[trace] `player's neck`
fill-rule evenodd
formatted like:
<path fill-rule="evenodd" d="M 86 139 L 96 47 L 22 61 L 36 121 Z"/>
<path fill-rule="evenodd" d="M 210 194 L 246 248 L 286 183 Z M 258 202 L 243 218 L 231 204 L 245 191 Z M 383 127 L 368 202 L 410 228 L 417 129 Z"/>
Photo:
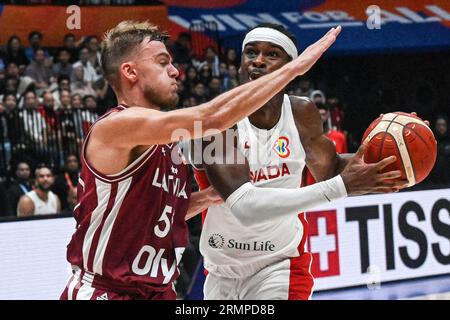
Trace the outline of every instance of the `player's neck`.
<path fill-rule="evenodd" d="M 251 124 L 258 128 L 270 130 L 277 124 L 280 118 L 283 102 L 284 97 L 284 93 L 279 93 L 270 100 L 262 107 L 248 117 Z"/>
<path fill-rule="evenodd" d="M 137 106 L 151 109 L 160 110 L 160 107 L 151 103 L 143 96 L 141 92 L 132 90 L 130 90 L 126 92 L 122 92 L 116 96 L 119 104 L 122 104 L 128 106 Z"/>

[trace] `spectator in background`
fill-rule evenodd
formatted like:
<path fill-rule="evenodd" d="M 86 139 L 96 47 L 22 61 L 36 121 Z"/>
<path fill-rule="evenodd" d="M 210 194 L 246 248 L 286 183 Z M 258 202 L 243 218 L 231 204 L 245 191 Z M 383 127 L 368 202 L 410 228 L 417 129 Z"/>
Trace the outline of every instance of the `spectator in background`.
<path fill-rule="evenodd" d="M 12 93 L 9 93 L 4 95 L 2 101 L 5 108 L 5 112 L 7 113 L 11 113 L 15 110 L 17 109 L 17 99 L 16 95 Z"/>
<path fill-rule="evenodd" d="M 13 94 L 17 96 L 18 86 L 18 80 L 15 78 L 11 77 L 7 77 L 4 81 L 4 87 L 2 91 L 0 91 L 0 96 L 2 97 L 7 94 Z"/>
<path fill-rule="evenodd" d="M 210 100 L 216 97 L 221 94 L 222 84 L 221 79 L 218 77 L 212 77 L 209 83 L 208 90 L 208 97 Z"/>
<path fill-rule="evenodd" d="M 72 65 L 74 63 L 78 60 L 79 54 L 79 49 L 80 45 L 85 42 L 86 37 L 82 37 L 77 43 L 75 35 L 71 33 L 69 33 L 64 36 L 64 43 L 62 49 L 66 50 L 70 53 L 70 57 L 69 61 Z"/>
<path fill-rule="evenodd" d="M 74 77 L 73 74 L 75 71 L 75 69 L 79 69 L 81 67 L 83 70 L 83 76 L 84 82 L 91 84 L 99 79 L 100 77 L 97 73 L 96 69 L 95 68 L 92 64 L 90 60 L 90 54 L 88 49 L 86 48 L 82 48 L 79 54 L 79 58 L 80 60 L 73 64 L 72 82 Z"/>
<path fill-rule="evenodd" d="M 212 76 L 218 77 L 220 76 L 220 72 L 219 67 L 220 62 L 215 48 L 211 46 L 210 46 L 206 48 L 206 52 L 205 56 L 206 60 L 205 61 L 206 63 L 209 67 L 211 71 Z"/>
<path fill-rule="evenodd" d="M 189 92 L 192 91 L 195 85 L 195 84 L 199 82 L 199 76 L 196 68 L 192 66 L 189 66 L 186 70 L 184 82 L 186 90 Z"/>
<path fill-rule="evenodd" d="M 61 91 L 63 90 L 71 92 L 70 91 L 70 77 L 69 77 L 65 75 L 62 75 L 58 77 L 57 81 L 57 85 L 56 89 L 52 91 L 53 96 L 55 100 L 55 105 L 58 110 L 61 106 Z"/>
<path fill-rule="evenodd" d="M 54 111 L 55 109 L 55 102 L 53 96 L 53 95 L 51 92 L 47 91 L 46 93 L 45 91 L 42 97 L 42 101 L 43 101 L 42 105 L 37 108 L 39 109 L 44 109 L 44 111 Z"/>
<path fill-rule="evenodd" d="M 207 94 L 206 86 L 201 82 L 198 82 L 194 87 L 193 92 L 192 90 L 192 95 L 199 104 L 207 102 L 209 100 Z"/>
<path fill-rule="evenodd" d="M 50 83 L 50 79 L 52 76 L 52 72 L 51 68 L 47 65 L 44 50 L 42 49 L 37 49 L 35 52 L 35 59 L 28 65 L 26 69 L 25 74 L 35 80 L 36 89 L 43 91 L 48 88 Z"/>
<path fill-rule="evenodd" d="M 55 183 L 52 189 L 61 201 L 61 206 L 63 211 L 70 211 L 77 202 L 73 203 L 73 199 L 69 199 L 71 195 L 76 194 L 76 188 L 77 188 L 80 169 L 80 165 L 77 155 L 71 154 L 66 157 L 65 166 L 62 173 L 55 178 Z"/>
<path fill-rule="evenodd" d="M 41 44 L 43 39 L 43 36 L 41 32 L 37 31 L 33 31 L 29 34 L 28 38 L 28 42 L 29 40 L 30 47 L 25 49 L 25 54 L 27 58 L 30 62 L 34 60 L 35 60 L 36 51 L 40 49 L 42 49 L 44 53 L 44 57 L 46 58 L 50 58 L 50 56 L 48 52 L 42 48 Z"/>
<path fill-rule="evenodd" d="M 319 111 L 321 118 L 323 126 L 323 130 L 326 136 L 335 144 L 336 148 L 336 152 L 341 154 L 348 152 L 348 148 L 347 141 L 345 134 L 339 131 L 337 131 L 330 127 L 330 111 L 324 101 L 316 97 L 316 101 L 315 103 Z M 316 182 L 310 171 L 306 168 L 305 172 L 306 178 L 306 185 L 310 185 Z"/>
<path fill-rule="evenodd" d="M 52 69 L 53 75 L 58 78 L 61 76 L 65 76 L 69 77 L 72 73 L 72 65 L 70 62 L 70 53 L 66 48 L 65 50 L 64 48 L 59 51 L 57 59 L 57 63 L 54 63 Z"/>
<path fill-rule="evenodd" d="M 239 58 L 237 55 L 235 50 L 231 48 L 227 50 L 225 58 L 225 63 L 229 66 L 231 65 L 235 67 L 236 68 L 238 68 L 240 64 Z"/>
<path fill-rule="evenodd" d="M 71 105 L 71 96 L 70 91 L 63 89 L 59 92 L 60 98 L 60 105 L 59 109 L 64 110 L 69 110 L 72 108 Z"/>
<path fill-rule="evenodd" d="M 323 92 L 319 90 L 315 90 L 311 92 L 310 98 L 318 108 L 319 110 L 323 110 L 325 108 L 326 100 L 325 96 Z M 327 120 L 327 126 L 328 130 L 333 128 L 332 125 L 331 118 L 328 113 L 326 118 Z"/>
<path fill-rule="evenodd" d="M 186 64 L 187 65 L 191 63 L 192 61 L 192 40 L 190 34 L 186 32 L 181 32 L 183 33 L 180 33 L 177 39 L 174 44 L 172 51 L 173 51 L 174 60 L 182 64 Z"/>
<path fill-rule="evenodd" d="M 19 37 L 17 36 L 11 36 L 8 41 L 7 45 L 5 59 L 7 64 L 8 63 L 14 63 L 18 66 L 24 65 L 22 66 L 26 66 L 29 62 L 25 54 L 25 52 L 21 45 L 21 41 Z"/>
<path fill-rule="evenodd" d="M 199 81 L 203 83 L 207 87 L 212 77 L 212 75 L 211 68 L 207 65 L 202 66 L 199 73 Z"/>
<path fill-rule="evenodd" d="M 93 89 L 90 81 L 86 81 L 86 77 L 84 75 L 85 70 L 81 65 L 75 66 L 74 64 L 71 80 L 71 92 L 80 94 L 83 97 L 87 95 L 94 95 L 95 97 L 96 93 L 94 89 Z"/>
<path fill-rule="evenodd" d="M 16 210 L 19 200 L 23 195 L 32 190 L 31 172 L 29 164 L 25 162 L 18 162 L 15 168 L 15 179 L 7 191 L 10 206 L 8 215 L 16 216 Z"/>
<path fill-rule="evenodd" d="M 90 36 L 86 41 L 86 47 L 88 50 L 88 59 L 96 71 L 97 75 L 101 74 L 101 67 L 100 62 L 101 56 L 99 48 L 99 41 L 97 36 Z"/>
<path fill-rule="evenodd" d="M 219 66 L 219 59 L 216 51 L 212 46 L 208 46 L 205 50 L 205 60 L 200 62 L 195 60 L 193 61 L 193 65 L 199 70 L 203 73 L 202 71 L 205 70 L 206 65 L 209 69 L 210 75 L 209 77 L 214 76 L 218 76 L 220 75 Z M 208 78 L 206 84 L 210 81 L 209 80 Z"/>
<path fill-rule="evenodd" d="M 443 115 L 438 115 L 435 121 L 435 124 L 433 129 L 437 143 L 437 157 L 436 162 L 430 174 L 425 181 L 425 184 L 432 187 L 441 188 L 446 188 L 450 187 L 450 135 L 448 127 L 448 117 Z"/>
<path fill-rule="evenodd" d="M 223 91 L 227 91 L 239 86 L 239 83 L 237 69 L 234 65 L 228 65 L 227 73 L 225 78 L 223 80 Z"/>
<path fill-rule="evenodd" d="M 85 109 L 90 110 L 90 111 L 95 113 L 96 112 L 97 104 L 96 98 L 92 95 L 87 95 L 83 97 L 83 105 Z"/>
<path fill-rule="evenodd" d="M 310 80 L 309 79 L 305 77 L 301 77 L 298 84 L 298 88 L 294 91 L 294 94 L 298 96 L 304 96 L 309 98 L 311 95 L 313 91 Z"/>
<path fill-rule="evenodd" d="M 83 107 L 82 100 L 82 96 L 78 93 L 72 93 L 71 98 L 71 105 L 73 109 L 82 109 Z"/>
<path fill-rule="evenodd" d="M 35 189 L 28 192 L 20 198 L 17 208 L 17 215 L 20 217 L 39 215 L 53 214 L 61 212 L 61 206 L 59 198 L 50 190 L 54 184 L 54 176 L 50 168 L 42 166 L 35 170 Z"/>
<path fill-rule="evenodd" d="M 19 68 L 17 64 L 13 62 L 9 62 L 11 63 L 8 63 L 6 68 L 5 73 L 6 78 L 12 78 L 17 79 L 17 88 L 16 92 L 18 96 L 20 96 L 33 84 L 35 80 L 28 76 L 21 76 L 19 70 Z"/>
<path fill-rule="evenodd" d="M 24 98 L 23 107 L 24 109 L 29 110 L 37 109 L 39 104 L 36 93 L 34 91 L 30 90 L 24 94 Z"/>
<path fill-rule="evenodd" d="M 102 77 L 97 81 L 92 86 L 95 91 L 97 99 L 97 114 L 102 115 L 110 108 L 117 105 L 117 99 L 115 94 L 111 87 L 106 80 Z"/>
<path fill-rule="evenodd" d="M 344 116 L 344 112 L 340 105 L 339 100 L 337 97 L 329 97 L 327 101 L 329 107 L 332 126 L 338 130 L 338 131 L 342 131 L 343 127 Z"/>
<path fill-rule="evenodd" d="M 221 62 L 219 65 L 219 77 L 222 79 L 226 77 L 228 73 L 228 66 L 225 62 Z"/>

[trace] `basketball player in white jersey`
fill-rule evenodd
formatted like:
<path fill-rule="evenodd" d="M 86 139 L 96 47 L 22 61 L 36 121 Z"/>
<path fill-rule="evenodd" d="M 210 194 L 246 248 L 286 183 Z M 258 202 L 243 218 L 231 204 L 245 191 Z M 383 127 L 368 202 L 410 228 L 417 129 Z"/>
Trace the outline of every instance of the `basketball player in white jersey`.
<path fill-rule="evenodd" d="M 204 288 L 204 299 L 310 299 L 314 280 L 310 273 L 311 255 L 304 250 L 307 233 L 307 223 L 303 212 L 322 204 L 351 195 L 379 192 L 394 192 L 407 186 L 407 182 L 395 180 L 401 176 L 399 171 L 378 173 L 386 166 L 396 160 L 392 156 L 374 164 L 365 164 L 362 157 L 366 146 L 361 147 L 355 155 L 340 156 L 336 152 L 334 144 L 324 136 L 320 115 L 316 107 L 309 99 L 287 95 L 281 90 L 259 110 L 236 124 L 237 138 L 227 139 L 227 132 L 215 137 L 225 141 L 223 152 L 216 152 L 212 161 L 198 165 L 198 144 L 194 143 L 191 159 L 194 163 L 196 179 L 202 189 L 212 184 L 226 202 L 209 208 L 205 217 L 200 243 L 200 249 L 203 256 L 205 268 L 208 272 Z M 241 83 L 250 82 L 267 76 L 298 56 L 295 38 L 280 25 L 264 24 L 249 31 L 243 41 L 240 74 Z M 300 189 L 303 169 L 306 165 L 319 183 Z M 208 157 L 207 150 L 211 145 L 203 141 L 203 157 Z M 243 155 L 246 160 L 238 163 Z"/>
<path fill-rule="evenodd" d="M 18 204 L 17 213 L 19 217 L 38 215 L 55 214 L 61 211 L 60 199 L 50 190 L 54 183 L 54 177 L 52 171 L 47 167 L 43 166 L 36 169 L 35 172 L 35 189 L 22 196 Z"/>

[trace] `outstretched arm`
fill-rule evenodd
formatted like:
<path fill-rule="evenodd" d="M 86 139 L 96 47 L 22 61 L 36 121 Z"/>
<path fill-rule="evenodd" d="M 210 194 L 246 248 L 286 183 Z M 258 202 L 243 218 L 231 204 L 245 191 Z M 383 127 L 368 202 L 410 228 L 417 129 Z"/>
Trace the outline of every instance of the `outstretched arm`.
<path fill-rule="evenodd" d="M 240 120 L 256 111 L 287 85 L 294 78 L 307 72 L 332 44 L 342 28 L 332 29 L 318 41 L 309 47 L 297 58 L 277 70 L 258 79 L 240 86 L 219 96 L 211 101 L 196 107 L 164 112 L 138 107 L 128 109 L 117 115 L 109 116 L 98 123 L 96 127 L 96 137 L 102 140 L 109 140 L 113 135 L 116 146 L 128 149 L 137 145 L 150 145 L 163 144 L 180 140 L 180 136 L 188 137 L 193 140 L 212 133 L 204 133 L 209 129 L 214 129 L 222 131 L 232 126 Z M 195 129 L 195 122 L 201 122 L 202 130 Z"/>

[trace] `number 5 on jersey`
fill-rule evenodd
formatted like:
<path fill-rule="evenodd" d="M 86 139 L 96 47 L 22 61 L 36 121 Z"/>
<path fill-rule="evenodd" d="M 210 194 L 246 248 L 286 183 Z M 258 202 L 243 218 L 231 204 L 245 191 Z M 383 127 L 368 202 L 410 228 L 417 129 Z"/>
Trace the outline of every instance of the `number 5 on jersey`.
<path fill-rule="evenodd" d="M 155 235 L 161 238 L 163 238 L 169 233 L 172 223 L 173 225 L 173 220 L 174 216 L 172 207 L 168 205 L 166 205 L 158 221 L 158 223 L 154 228 Z M 164 227 L 162 231 L 160 227 L 160 222 L 164 222 Z M 168 213 L 169 214 L 171 214 L 171 218 L 169 219 Z"/>

